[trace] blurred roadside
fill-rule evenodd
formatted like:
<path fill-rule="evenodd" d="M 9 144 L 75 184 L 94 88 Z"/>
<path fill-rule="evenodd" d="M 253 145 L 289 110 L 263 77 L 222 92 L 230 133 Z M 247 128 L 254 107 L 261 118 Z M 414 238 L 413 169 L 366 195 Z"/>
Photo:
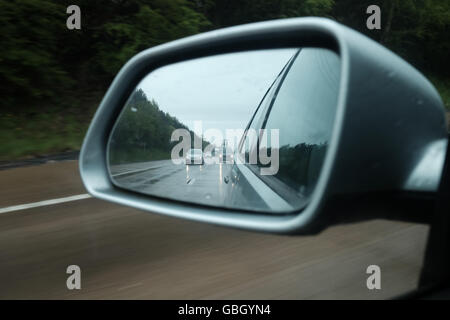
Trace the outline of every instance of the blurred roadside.
<path fill-rule="evenodd" d="M 32 166 L 43 164 L 63 161 L 72 160 L 78 160 L 79 151 L 69 151 L 66 152 L 48 155 L 42 155 L 34 157 L 23 159 L 7 161 L 0 161 L 0 171 L 3 170 L 17 168 L 19 167 Z"/>
<path fill-rule="evenodd" d="M 388 47 L 424 73 L 437 88 L 447 109 L 450 110 L 450 67 L 447 55 L 450 50 L 448 31 L 450 27 L 450 2 L 438 0 L 425 1 L 419 6 L 410 1 L 385 0 L 379 4 L 384 18 L 381 30 L 368 30 L 366 26 L 366 9 L 373 1 L 362 0 L 281 0 L 277 1 L 257 0 L 248 1 L 234 0 L 142 0 L 120 1 L 103 0 L 99 1 L 81 0 L 76 2 L 81 10 L 81 30 L 69 30 L 66 26 L 66 9 L 72 1 L 26 0 L 18 2 L 0 0 L 0 23 L 2 30 L 0 41 L 0 126 L 0 162 L 31 159 L 45 155 L 79 150 L 90 121 L 110 83 L 123 64 L 135 54 L 147 48 L 190 35 L 219 28 L 252 22 L 291 17 L 318 16 L 333 19 L 357 30 Z"/>

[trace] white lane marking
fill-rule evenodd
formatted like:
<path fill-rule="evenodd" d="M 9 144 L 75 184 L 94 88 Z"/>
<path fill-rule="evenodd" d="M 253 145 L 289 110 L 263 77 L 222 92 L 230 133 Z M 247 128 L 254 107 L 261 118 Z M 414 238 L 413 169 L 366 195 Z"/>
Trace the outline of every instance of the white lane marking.
<path fill-rule="evenodd" d="M 118 287 L 117 291 L 121 291 L 127 289 L 139 286 L 143 285 L 142 284 L 142 282 L 138 282 L 138 283 L 133 284 L 119 288 Z"/>
<path fill-rule="evenodd" d="M 111 174 L 112 177 L 116 177 L 124 175 L 138 173 L 148 171 L 152 169 L 157 169 L 163 167 L 161 166 L 157 166 L 153 167 L 147 167 L 147 168 L 131 170 L 124 172 L 119 173 Z"/>
<path fill-rule="evenodd" d="M 38 207 L 52 205 L 62 203 L 79 200 L 86 199 L 92 197 L 90 194 L 79 194 L 81 195 L 76 195 L 67 197 L 48 200 L 31 203 L 0 208 L 0 214 L 8 212 L 23 210 Z"/>
<path fill-rule="evenodd" d="M 125 172 L 114 174 L 112 174 L 112 177 L 118 177 L 124 175 L 138 173 L 146 171 L 151 169 L 153 168 L 147 168 L 143 169 L 131 170 Z"/>

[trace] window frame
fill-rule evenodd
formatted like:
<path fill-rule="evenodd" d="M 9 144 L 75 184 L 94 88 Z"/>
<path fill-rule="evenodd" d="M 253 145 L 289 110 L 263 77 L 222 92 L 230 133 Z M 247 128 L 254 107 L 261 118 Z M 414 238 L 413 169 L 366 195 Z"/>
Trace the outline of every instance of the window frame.
<path fill-rule="evenodd" d="M 259 156 L 257 164 L 245 164 L 256 176 L 281 197 L 290 203 L 294 207 L 299 210 L 304 209 L 310 201 L 310 196 L 305 196 L 297 192 L 283 181 L 274 175 L 260 175 L 259 172 L 261 168 L 259 164 Z M 284 83 L 285 80 L 293 65 L 299 56 L 303 48 L 299 48 L 283 69 L 277 78 L 274 83 L 279 80 L 274 91 L 270 97 L 270 102 L 265 106 L 266 108 L 261 118 L 264 118 L 257 129 L 258 133 L 257 140 L 257 151 L 259 154 L 260 144 L 260 140 L 262 139 L 263 133 L 261 129 L 265 129 L 272 110 L 272 108 L 277 98 L 279 92 Z M 247 127 L 244 138 L 245 139 L 248 129 L 253 121 L 253 117 L 252 120 Z"/>
<path fill-rule="evenodd" d="M 238 145 L 238 153 L 240 156 L 242 152 L 242 148 L 247 137 L 248 131 L 254 121 L 257 121 L 257 129 L 258 131 L 263 124 L 262 122 L 260 127 L 259 123 L 262 118 L 265 118 L 265 114 L 267 113 L 269 107 L 273 102 L 274 95 L 276 90 L 278 90 L 279 84 L 277 84 L 286 72 L 288 68 L 292 65 L 292 63 L 298 55 L 302 48 L 299 48 L 294 55 L 290 58 L 282 69 L 269 87 L 260 101 L 256 109 L 246 127 L 244 132 Z M 262 110 L 262 114 L 260 118 L 256 119 L 256 116 L 260 108 L 264 108 L 266 106 L 265 110 Z M 259 135 L 258 133 L 257 142 L 257 146 L 259 149 Z M 265 101 L 268 101 L 268 104 L 263 105 Z M 273 91 L 272 93 L 272 89 L 276 89 Z M 270 100 L 266 100 L 267 97 Z"/>
<path fill-rule="evenodd" d="M 254 118 L 260 107 L 266 107 L 260 119 L 255 120 L 260 122 L 257 127 L 258 134 L 256 143 L 257 151 L 259 154 L 260 142 L 262 137 L 262 133 L 261 129 L 265 128 L 266 123 L 271 111 L 279 91 L 282 86 L 287 75 L 303 48 L 299 48 L 299 49 L 288 62 L 277 77 L 272 85 L 268 90 L 259 105 L 247 127 L 239 146 L 239 151 L 241 151 L 242 144 L 245 140 L 247 136 L 247 132 L 254 120 Z M 252 172 L 255 175 L 270 188 L 281 197 L 293 205 L 293 207 L 300 207 L 299 210 L 303 209 L 309 202 L 306 197 L 302 197 L 282 181 L 274 176 L 268 175 L 263 176 L 259 174 L 261 167 L 257 164 L 251 164 L 244 162 L 246 167 L 248 167 Z M 266 106 L 261 105 L 265 99 L 267 94 L 273 89 L 273 85 L 276 85 L 273 91 L 269 97 L 269 100 Z"/>

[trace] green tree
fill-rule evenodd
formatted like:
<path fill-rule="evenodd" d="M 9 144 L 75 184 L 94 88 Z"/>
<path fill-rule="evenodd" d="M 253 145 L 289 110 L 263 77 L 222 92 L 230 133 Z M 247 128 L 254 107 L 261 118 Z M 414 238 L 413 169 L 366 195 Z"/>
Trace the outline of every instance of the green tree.
<path fill-rule="evenodd" d="M 65 21 L 65 7 L 51 1 L 39 0 L 5 1 L 0 0 L 0 24 L 2 28 L 2 35 L 0 39 L 0 86 L 1 101 L 0 107 L 15 110 L 19 107 L 31 102 L 35 99 L 45 99 L 54 98 L 57 93 L 55 89 L 69 85 L 71 80 L 61 62 L 59 54 L 59 45 L 60 27 Z"/>
<path fill-rule="evenodd" d="M 95 41 L 94 47 L 96 52 L 94 63 L 98 64 L 105 73 L 113 77 L 120 68 L 127 60 L 140 51 L 153 46 L 190 35 L 198 33 L 205 30 L 209 27 L 209 23 L 202 14 L 195 11 L 190 3 L 184 0 L 153 0 L 151 1 L 133 1 L 141 4 L 136 6 L 134 11 L 129 12 L 127 17 L 122 13 L 109 18 L 107 22 L 99 26 L 94 30 L 93 37 Z"/>
<path fill-rule="evenodd" d="M 208 1 L 199 2 L 205 4 L 199 7 L 206 8 L 204 11 L 208 19 L 213 23 L 214 27 L 222 27 L 246 23 L 282 18 L 306 16 L 327 16 L 330 14 L 334 4 L 334 0 L 254 0 L 250 1 L 230 0 L 217 0 L 212 3 Z"/>
<path fill-rule="evenodd" d="M 363 33 L 386 46 L 423 71 L 441 74 L 444 77 L 448 77 L 450 73 L 450 67 L 447 56 L 450 51 L 450 15 L 450 2 L 438 0 L 383 0 L 379 1 L 363 0 L 341 0 L 336 2 L 333 13 L 335 19 Z M 382 30 L 367 30 L 366 25 L 366 8 L 372 4 L 377 4 L 381 8 Z"/>

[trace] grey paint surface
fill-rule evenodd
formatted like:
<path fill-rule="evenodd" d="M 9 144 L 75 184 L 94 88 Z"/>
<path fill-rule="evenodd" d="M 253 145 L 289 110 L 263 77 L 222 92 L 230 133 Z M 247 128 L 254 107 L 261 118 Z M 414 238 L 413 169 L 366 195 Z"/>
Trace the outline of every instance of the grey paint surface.
<path fill-rule="evenodd" d="M 319 18 L 296 18 L 246 25 L 212 32 L 176 41 L 144 51 L 133 58 L 123 67 L 109 89 L 96 114 L 85 138 L 80 158 L 80 172 L 87 191 L 98 198 L 145 210 L 172 216 L 251 230 L 279 233 L 296 233 L 307 234 L 327 226 L 323 206 L 333 195 L 394 190 L 403 190 L 405 183 L 423 156 L 423 151 L 433 142 L 448 138 L 442 101 L 434 87 L 413 67 L 385 48 L 362 35 L 333 21 Z M 341 85 L 332 137 L 321 175 L 311 201 L 305 210 L 283 217 L 249 214 L 243 211 L 232 212 L 207 207 L 193 206 L 153 198 L 126 192 L 113 186 L 109 177 L 106 161 L 106 144 L 114 122 L 130 93 L 145 74 L 159 66 L 191 58 L 219 53 L 261 48 L 298 47 L 321 46 L 335 50 L 342 60 Z"/>

